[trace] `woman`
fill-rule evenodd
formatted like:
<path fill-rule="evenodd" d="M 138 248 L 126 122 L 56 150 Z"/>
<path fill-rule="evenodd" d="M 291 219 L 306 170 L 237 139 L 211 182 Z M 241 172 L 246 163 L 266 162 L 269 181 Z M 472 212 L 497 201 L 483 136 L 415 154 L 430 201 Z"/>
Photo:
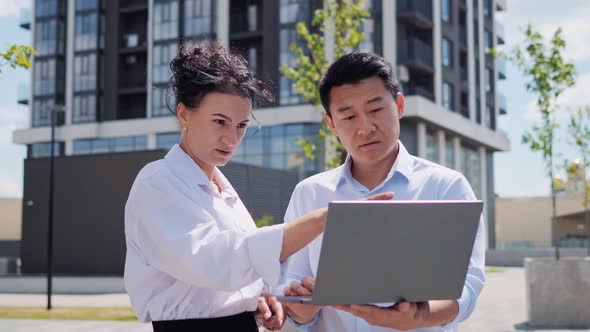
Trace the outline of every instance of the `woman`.
<path fill-rule="evenodd" d="M 259 99 L 269 99 L 270 95 L 261 82 L 251 75 L 243 58 L 230 53 L 217 43 L 182 46 L 171 63 L 173 92 L 176 98 L 176 116 L 182 128 L 181 143 L 173 147 L 164 158 L 146 165 L 139 173 L 131 189 L 125 211 L 125 227 L 127 250 L 125 270 L 125 283 L 134 311 L 142 322 L 152 322 L 155 331 L 258 331 L 254 313 L 257 308 L 263 316 L 262 324 L 269 329 L 281 328 L 284 317 L 281 304 L 272 297 L 261 294 L 265 283 L 271 285 L 276 284 L 280 275 L 280 263 L 310 242 L 322 232 L 326 213 L 325 209 L 315 211 L 290 224 L 281 224 L 258 229 L 234 189 L 217 167 L 227 163 L 243 139 L 253 106 Z"/>

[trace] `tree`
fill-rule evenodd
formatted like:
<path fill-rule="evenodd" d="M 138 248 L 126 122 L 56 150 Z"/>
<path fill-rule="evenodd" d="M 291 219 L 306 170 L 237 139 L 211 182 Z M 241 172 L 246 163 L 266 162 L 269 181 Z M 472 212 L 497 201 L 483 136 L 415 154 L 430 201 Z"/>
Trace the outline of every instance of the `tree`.
<path fill-rule="evenodd" d="M 321 101 L 318 88 L 321 79 L 332 61 L 339 58 L 357 48 L 363 40 L 363 35 L 360 29 L 363 20 L 369 17 L 369 13 L 365 8 L 365 0 L 324 0 L 323 8 L 315 10 L 310 29 L 305 22 L 297 22 L 296 27 L 296 34 L 304 43 L 303 47 L 296 43 L 290 44 L 290 50 L 295 54 L 295 64 L 292 68 L 282 64 L 280 71 L 284 76 L 294 81 L 295 90 L 302 96 L 305 101 L 311 103 L 320 112 Z M 327 139 L 331 148 L 327 153 L 326 166 L 332 168 L 340 165 L 342 152 L 344 148 L 335 135 L 323 124 L 318 134 L 319 142 Z M 316 145 L 305 139 L 299 139 L 298 143 L 304 150 L 306 157 L 312 160 L 316 158 L 317 149 Z M 329 50 L 333 51 L 333 58 L 328 54 Z"/>
<path fill-rule="evenodd" d="M 562 31 L 559 27 L 553 35 L 549 43 L 549 49 L 546 44 L 543 36 L 528 24 L 524 31 L 525 35 L 525 42 L 516 46 L 510 59 L 515 62 L 522 72 L 529 80 L 526 84 L 526 89 L 536 95 L 538 111 L 541 116 L 541 123 L 533 125 L 532 129 L 522 136 L 522 142 L 528 145 L 532 151 L 541 153 L 549 179 L 552 199 L 552 214 L 553 240 L 555 248 L 555 257 L 559 260 L 559 241 L 556 233 L 558 229 L 556 222 L 556 201 L 555 188 L 553 184 L 554 172 L 554 133 L 558 125 L 555 118 L 557 107 L 556 100 L 563 91 L 575 84 L 575 69 L 573 64 L 564 60 L 562 53 L 566 46 L 565 42 L 561 35 Z"/>
<path fill-rule="evenodd" d="M 569 137 L 573 142 L 577 149 L 581 157 L 581 162 L 570 164 L 567 170 L 568 174 L 574 176 L 581 173 L 582 179 L 582 188 L 585 224 L 585 226 L 587 233 L 587 253 L 590 257 L 590 183 L 587 178 L 587 174 L 586 170 L 590 167 L 590 106 L 586 106 L 570 112 L 569 133 Z"/>
<path fill-rule="evenodd" d="M 264 214 L 263 216 L 255 221 L 255 223 L 258 228 L 266 226 L 269 226 L 274 224 L 274 218 L 273 216 L 268 214 Z"/>
<path fill-rule="evenodd" d="M 35 54 L 35 51 L 32 47 L 23 45 L 12 45 L 9 49 L 4 52 L 0 52 L 0 73 L 2 72 L 2 68 L 6 65 L 8 65 L 12 68 L 21 67 L 19 68 L 29 69 L 31 65 L 31 56 Z"/>

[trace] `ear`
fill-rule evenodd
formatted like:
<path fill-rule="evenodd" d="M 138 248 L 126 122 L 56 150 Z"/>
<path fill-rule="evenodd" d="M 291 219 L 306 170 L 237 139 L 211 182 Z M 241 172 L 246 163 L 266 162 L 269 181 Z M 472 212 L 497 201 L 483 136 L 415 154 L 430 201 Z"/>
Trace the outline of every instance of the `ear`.
<path fill-rule="evenodd" d="M 331 130 L 331 131 L 335 133 L 335 128 L 333 120 L 331 116 L 326 113 L 325 115 L 324 113 L 324 120 L 328 126 Z"/>
<path fill-rule="evenodd" d="M 181 102 L 179 102 L 176 107 L 176 115 L 180 123 L 183 128 L 187 128 L 189 124 L 190 112 L 190 110 Z"/>
<path fill-rule="evenodd" d="M 400 92 L 398 92 L 396 99 L 396 103 L 398 114 L 398 119 L 400 119 L 403 117 L 405 110 L 405 100 L 403 94 Z"/>

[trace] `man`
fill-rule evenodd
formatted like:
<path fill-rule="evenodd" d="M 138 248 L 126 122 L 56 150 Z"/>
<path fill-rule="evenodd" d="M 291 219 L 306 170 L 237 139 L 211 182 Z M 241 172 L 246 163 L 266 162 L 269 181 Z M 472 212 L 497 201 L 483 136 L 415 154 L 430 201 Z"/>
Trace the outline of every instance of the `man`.
<path fill-rule="evenodd" d="M 404 113 L 404 97 L 400 92 L 390 64 L 377 55 L 355 52 L 344 56 L 331 65 L 320 84 L 321 101 L 326 112 L 324 119 L 331 130 L 337 135 L 349 154 L 344 164 L 337 168 L 311 177 L 298 184 L 294 191 L 284 221 L 289 222 L 311 210 L 327 206 L 330 201 L 356 199 L 384 191 L 395 192 L 395 200 L 476 200 L 475 196 L 465 177 L 458 172 L 410 155 L 398 138 L 400 134 L 400 120 Z M 319 307 L 290 303 L 284 304 L 290 321 L 298 327 L 311 331 L 357 331 L 368 332 L 400 330 L 431 331 L 456 331 L 458 323 L 468 318 L 472 312 L 485 281 L 484 269 L 485 237 L 483 222 L 481 218 L 461 298 L 457 300 L 433 301 L 421 303 L 399 303 L 391 307 L 385 308 L 370 305 L 358 306 Z M 284 290 L 285 295 L 307 295 L 313 292 L 314 283 L 322 237 L 319 237 L 288 260 L 287 277 L 291 282 L 290 287 Z"/>

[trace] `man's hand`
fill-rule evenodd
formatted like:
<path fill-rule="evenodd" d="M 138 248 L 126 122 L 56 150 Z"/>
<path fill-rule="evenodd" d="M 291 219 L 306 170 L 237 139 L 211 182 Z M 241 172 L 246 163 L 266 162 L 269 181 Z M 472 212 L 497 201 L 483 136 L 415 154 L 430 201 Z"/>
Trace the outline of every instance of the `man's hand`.
<path fill-rule="evenodd" d="M 400 302 L 391 307 L 385 308 L 372 305 L 356 305 L 334 306 L 334 308 L 348 312 L 367 321 L 370 325 L 391 328 L 399 330 L 409 330 L 426 327 L 430 313 L 430 306 L 428 302 Z"/>
<path fill-rule="evenodd" d="M 284 323 L 285 317 L 282 303 L 277 300 L 276 297 L 269 294 L 261 294 L 258 300 L 258 308 L 256 314 L 256 319 L 258 323 L 271 331 L 281 329 Z"/>
<path fill-rule="evenodd" d="M 300 324 L 308 323 L 314 319 L 322 307 L 309 304 L 301 304 L 290 302 L 286 303 L 283 303 L 285 309 L 288 315 L 295 321 Z M 303 296 L 312 295 L 315 285 L 315 279 L 311 277 L 304 277 L 300 283 L 295 281 L 291 283 L 290 287 L 284 289 L 284 296 Z"/>

